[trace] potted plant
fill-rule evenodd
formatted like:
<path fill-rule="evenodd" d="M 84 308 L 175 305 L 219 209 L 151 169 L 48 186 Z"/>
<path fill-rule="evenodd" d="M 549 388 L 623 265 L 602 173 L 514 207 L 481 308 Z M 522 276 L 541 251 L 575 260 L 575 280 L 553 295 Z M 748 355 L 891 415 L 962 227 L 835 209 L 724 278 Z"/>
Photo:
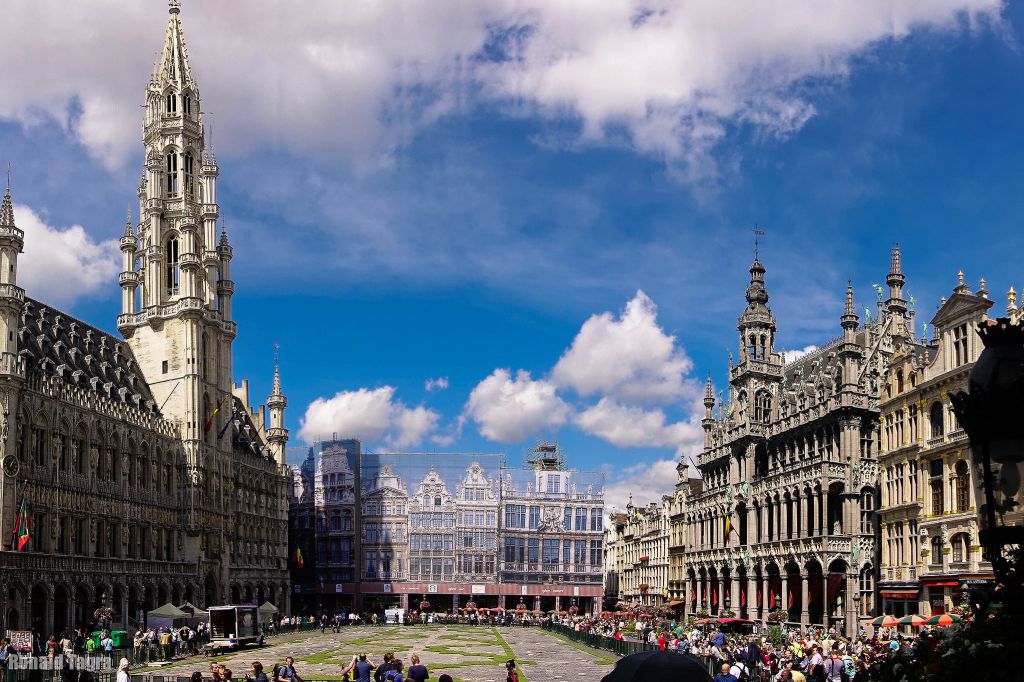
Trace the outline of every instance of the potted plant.
<path fill-rule="evenodd" d="M 788 614 L 786 611 L 780 609 L 778 610 L 772 611 L 768 614 L 767 619 L 769 622 L 778 623 L 784 622 L 787 620 Z"/>

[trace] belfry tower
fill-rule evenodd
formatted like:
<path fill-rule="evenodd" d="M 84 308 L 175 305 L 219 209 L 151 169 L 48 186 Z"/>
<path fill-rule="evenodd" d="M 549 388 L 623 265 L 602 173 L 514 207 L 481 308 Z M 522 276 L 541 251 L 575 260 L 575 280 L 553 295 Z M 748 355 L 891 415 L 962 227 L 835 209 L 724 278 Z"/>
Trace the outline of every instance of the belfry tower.
<path fill-rule="evenodd" d="M 140 217 L 136 234 L 129 222 L 120 241 L 124 267 L 119 279 L 123 294 L 118 329 L 130 345 L 164 417 L 180 424 L 186 470 L 194 486 L 200 483 L 208 472 L 226 471 L 225 463 L 231 452 L 232 438 L 220 438 L 226 420 L 232 418 L 232 343 L 236 336 L 236 325 L 231 318 L 231 299 L 234 289 L 229 270 L 232 251 L 225 232 L 217 237 L 218 208 L 216 186 L 219 170 L 213 154 L 206 148 L 199 89 L 189 62 L 177 2 L 172 0 L 163 48 L 146 89 L 143 136 L 145 159 L 138 191 Z"/>

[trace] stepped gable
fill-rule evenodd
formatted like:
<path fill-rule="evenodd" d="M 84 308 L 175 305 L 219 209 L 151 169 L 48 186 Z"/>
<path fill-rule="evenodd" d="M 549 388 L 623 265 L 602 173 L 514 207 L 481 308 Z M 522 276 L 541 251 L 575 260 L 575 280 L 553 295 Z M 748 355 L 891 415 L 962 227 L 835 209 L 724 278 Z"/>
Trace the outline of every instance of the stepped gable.
<path fill-rule="evenodd" d="M 141 373 L 130 347 L 121 340 L 47 304 L 27 297 L 22 311 L 18 335 L 18 350 L 30 374 L 34 371 L 47 376 L 58 376 L 66 384 L 95 393 L 110 400 L 124 403 L 153 414 L 159 413 L 150 388 Z"/>

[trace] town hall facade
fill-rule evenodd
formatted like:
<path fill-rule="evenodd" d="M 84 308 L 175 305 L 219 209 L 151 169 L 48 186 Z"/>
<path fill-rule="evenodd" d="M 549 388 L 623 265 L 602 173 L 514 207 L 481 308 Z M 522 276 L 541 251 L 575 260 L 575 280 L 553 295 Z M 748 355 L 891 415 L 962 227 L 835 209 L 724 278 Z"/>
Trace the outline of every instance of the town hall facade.
<path fill-rule="evenodd" d="M 143 174 L 138 188 L 139 221 L 126 223 L 120 237 L 122 307 L 116 322 L 121 339 L 35 299 L 17 284 L 18 255 L 34 246 L 16 225 L 9 186 L 0 208 L 0 379 L 2 472 L 0 483 L 0 631 L 31 628 L 45 634 L 90 624 L 96 608 L 111 607 L 117 624 L 135 623 L 146 610 L 168 601 L 200 604 L 273 602 L 286 611 L 290 593 L 287 565 L 288 470 L 285 465 L 285 400 L 275 359 L 272 393 L 258 409 L 250 404 L 248 382 L 233 383 L 232 347 L 238 332 L 230 309 L 235 287 L 229 271 L 233 253 L 226 231 L 218 231 L 217 162 L 206 144 L 198 86 L 189 62 L 177 3 L 171 3 L 165 41 L 145 93 Z M 22 511 L 28 520 L 29 540 L 22 549 L 7 532 Z"/>

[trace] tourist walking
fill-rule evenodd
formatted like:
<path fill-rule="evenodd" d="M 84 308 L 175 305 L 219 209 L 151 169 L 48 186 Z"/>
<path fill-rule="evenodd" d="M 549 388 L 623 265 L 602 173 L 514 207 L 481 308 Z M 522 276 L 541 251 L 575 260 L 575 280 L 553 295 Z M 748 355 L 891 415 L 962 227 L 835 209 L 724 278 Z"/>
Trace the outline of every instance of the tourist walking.
<path fill-rule="evenodd" d="M 392 661 L 392 668 L 385 676 L 385 682 L 403 682 L 405 679 L 403 675 L 403 664 L 400 659 L 394 658 Z"/>
<path fill-rule="evenodd" d="M 294 658 L 290 656 L 285 658 L 285 663 L 278 668 L 275 677 L 275 682 L 303 682 L 303 678 L 298 674 L 294 667 Z"/>
<path fill-rule="evenodd" d="M 383 662 L 380 666 L 378 666 L 374 674 L 374 682 L 385 682 L 385 675 L 393 668 L 392 661 L 394 657 L 393 653 L 384 653 Z"/>
<path fill-rule="evenodd" d="M 506 664 L 506 669 L 507 673 L 506 682 L 519 682 L 518 674 L 516 668 L 516 664 L 514 659 L 510 659 Z"/>
<path fill-rule="evenodd" d="M 373 671 L 375 667 L 368 659 L 367 654 L 364 653 L 359 655 L 359 659 L 355 666 L 356 676 L 356 682 L 371 682 L 371 671 Z"/>
<path fill-rule="evenodd" d="M 118 668 L 118 672 L 116 676 L 116 682 L 130 682 L 130 676 L 128 672 L 129 668 L 129 663 L 126 658 L 122 658 L 119 663 Z"/>
<path fill-rule="evenodd" d="M 269 678 L 263 669 L 262 662 L 256 661 L 251 664 L 250 673 L 247 674 L 245 679 L 249 682 L 269 682 Z"/>
<path fill-rule="evenodd" d="M 415 654 L 411 656 L 411 664 L 407 672 L 407 679 L 413 682 L 424 682 L 429 679 L 429 675 L 427 667 L 421 663 L 419 656 Z"/>

